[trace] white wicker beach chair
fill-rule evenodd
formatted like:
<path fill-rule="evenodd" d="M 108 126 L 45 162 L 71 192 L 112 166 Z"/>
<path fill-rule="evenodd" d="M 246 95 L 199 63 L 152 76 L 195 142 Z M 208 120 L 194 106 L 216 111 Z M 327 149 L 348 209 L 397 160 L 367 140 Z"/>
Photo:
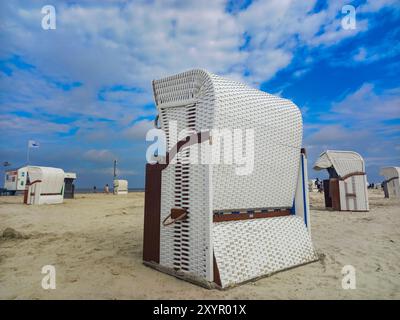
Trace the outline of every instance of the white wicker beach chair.
<path fill-rule="evenodd" d="M 385 197 L 389 198 L 393 197 L 396 198 L 400 198 L 400 185 L 399 181 L 400 171 L 400 167 L 385 167 L 380 170 L 380 175 L 381 175 L 385 177 L 385 181 L 383 182 L 383 186 L 385 194 Z"/>
<path fill-rule="evenodd" d="M 113 193 L 117 195 L 124 194 L 128 194 L 128 181 L 126 180 L 118 179 L 114 179 L 113 184 Z"/>
<path fill-rule="evenodd" d="M 143 257 L 145 264 L 174 275 L 205 286 L 224 288 L 279 271 L 313 261 L 317 258 L 311 242 L 308 196 L 306 154 L 301 148 L 302 138 L 302 121 L 300 111 L 292 102 L 249 87 L 243 84 L 214 75 L 202 70 L 194 70 L 153 81 L 154 98 L 159 114 L 159 121 L 167 136 L 168 152 L 163 163 L 146 165 L 146 181 L 144 243 Z M 217 142 L 216 129 L 238 129 L 254 131 L 254 167 L 250 174 L 238 174 L 236 163 L 200 164 L 189 163 L 184 160 L 194 156 L 203 159 L 213 158 L 211 149 Z M 173 138 L 171 125 L 175 123 L 179 131 L 187 132 L 182 137 Z M 219 155 L 223 159 L 223 149 Z"/>
<path fill-rule="evenodd" d="M 327 169 L 329 175 L 329 179 L 323 181 L 324 184 L 325 206 L 334 210 L 345 211 L 369 211 L 369 206 L 367 188 L 367 180 L 365 170 L 365 166 L 363 158 L 357 152 L 347 151 L 327 150 L 320 155 L 314 165 L 314 170 L 320 170 Z"/>
<path fill-rule="evenodd" d="M 49 167 L 29 166 L 27 168 L 27 179 L 26 188 L 24 194 L 24 203 L 30 205 L 53 204 L 63 203 L 64 193 L 64 184 L 65 174 L 62 169 Z"/>

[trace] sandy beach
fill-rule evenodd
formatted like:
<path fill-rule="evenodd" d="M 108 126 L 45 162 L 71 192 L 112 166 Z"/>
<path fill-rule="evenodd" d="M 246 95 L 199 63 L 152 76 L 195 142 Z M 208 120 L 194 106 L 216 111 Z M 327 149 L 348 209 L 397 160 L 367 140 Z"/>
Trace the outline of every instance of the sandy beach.
<path fill-rule="evenodd" d="M 320 257 L 320 261 L 290 270 L 227 290 L 208 290 L 151 269 L 142 264 L 142 238 L 144 193 L 140 192 L 117 196 L 101 194 L 78 194 L 75 199 L 68 199 L 60 205 L 29 206 L 22 204 L 22 196 L 0 197 L 0 233 L 11 227 L 0 240 L 0 299 L 400 299 L 400 200 L 384 199 L 382 191 L 372 190 L 369 194 L 371 212 L 330 212 L 323 208 L 323 194 L 311 193 L 311 217 L 313 243 Z M 56 269 L 56 290 L 44 290 L 41 286 L 42 277 L 41 270 L 44 265 L 54 265 Z M 342 290 L 342 267 L 350 264 L 356 268 L 356 290 Z"/>

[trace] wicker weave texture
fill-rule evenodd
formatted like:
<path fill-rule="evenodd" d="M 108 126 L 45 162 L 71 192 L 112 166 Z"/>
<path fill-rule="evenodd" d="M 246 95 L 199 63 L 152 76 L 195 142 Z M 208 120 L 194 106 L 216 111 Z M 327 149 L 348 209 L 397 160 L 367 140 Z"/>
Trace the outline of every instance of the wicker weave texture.
<path fill-rule="evenodd" d="M 297 107 L 290 101 L 248 87 L 239 83 L 214 76 L 213 80 L 216 98 L 215 118 L 214 127 L 218 128 L 247 129 L 254 130 L 254 167 L 251 174 L 241 176 L 236 173 L 237 164 L 230 165 L 222 164 L 214 167 L 213 184 L 220 187 L 215 188 L 213 200 L 214 210 L 225 209 L 264 207 L 292 207 L 298 173 L 300 146 L 301 148 L 302 126 L 301 115 Z M 225 151 L 221 149 L 221 158 Z"/>
<path fill-rule="evenodd" d="M 188 261 L 181 259 L 186 257 L 182 257 L 183 247 L 183 240 L 187 235 L 187 226 L 188 222 L 179 222 L 167 227 L 161 225 L 160 236 L 160 264 L 170 268 L 183 269 L 189 270 Z M 162 222 L 170 213 L 171 208 L 182 206 L 182 178 L 177 182 L 176 175 L 178 171 L 182 176 L 182 163 L 170 164 L 162 173 L 161 198 L 161 211 L 160 218 Z M 171 148 L 177 141 L 177 137 L 170 135 L 169 123 L 174 120 L 179 131 L 187 128 L 186 121 L 186 111 L 184 107 L 176 107 L 174 108 L 169 108 L 167 112 L 161 109 L 161 126 L 164 130 L 167 137 L 168 147 Z"/>
<path fill-rule="evenodd" d="M 312 245 L 310 236 L 301 218 L 293 216 L 275 218 L 248 220 L 219 223 L 215 223 L 213 228 L 214 234 L 214 251 L 218 266 L 223 287 L 229 286 L 291 267 L 313 261 L 317 258 Z"/>
<path fill-rule="evenodd" d="M 160 235 L 160 264 L 167 267 L 181 270 L 211 281 L 210 272 L 212 268 L 210 239 L 211 235 L 211 219 L 209 203 L 208 165 L 189 165 L 187 161 L 193 153 L 199 153 L 195 144 L 195 148 L 186 147 L 181 150 L 174 160 L 162 173 L 161 220 L 165 219 L 170 212 L 171 208 L 178 207 L 188 209 L 188 218 L 169 226 L 161 226 Z M 193 129 L 188 122 L 193 112 L 193 107 L 170 107 L 161 110 L 161 127 L 165 130 L 169 149 L 178 141 L 171 133 L 168 124 L 172 121 L 176 122 L 178 131 L 189 133 Z M 205 145 L 209 142 L 205 142 L 201 145 Z M 205 147 L 200 150 L 207 150 Z"/>
<path fill-rule="evenodd" d="M 276 207 L 292 207 L 298 173 L 299 157 L 302 133 L 302 124 L 301 115 L 297 107 L 290 101 L 250 88 L 243 84 L 210 74 L 201 70 L 194 70 L 177 75 L 154 81 L 155 99 L 162 114 L 174 113 L 175 106 L 187 104 L 196 102 L 196 130 L 213 129 L 242 129 L 244 137 L 246 129 L 254 130 L 254 167 L 250 174 L 242 176 L 236 174 L 237 164 L 224 164 L 214 165 L 212 181 L 214 187 L 213 206 L 214 210 L 245 208 Z M 220 149 L 220 159 L 224 157 L 224 148 Z M 163 119 L 172 118 L 167 115 Z M 243 143 L 245 151 L 247 146 Z"/>
<path fill-rule="evenodd" d="M 194 131 L 222 129 L 242 129 L 244 137 L 247 130 L 253 130 L 255 140 L 254 167 L 251 174 L 241 175 L 236 174 L 237 164 L 202 165 L 185 163 L 186 159 L 200 154 L 203 158 L 211 159 L 211 147 L 208 142 L 201 143 L 201 153 L 196 145 L 185 148 L 178 154 L 176 163 L 171 164 L 162 172 L 161 221 L 165 218 L 173 207 L 182 207 L 188 210 L 188 219 L 169 226 L 160 226 L 160 265 L 181 270 L 212 281 L 213 266 L 212 259 L 215 253 L 224 286 L 240 282 L 312 260 L 314 256 L 310 238 L 302 220 L 296 217 L 259 219 L 255 221 L 231 222 L 218 225 L 212 223 L 212 213 L 216 210 L 228 210 L 262 208 L 289 208 L 293 205 L 299 170 L 299 160 L 302 132 L 302 123 L 300 111 L 292 102 L 200 70 L 193 70 L 153 82 L 154 96 L 160 116 L 161 128 L 166 132 L 168 149 L 172 148 L 178 140 L 170 126 L 173 120 L 177 125 L 177 132 L 184 131 L 183 136 Z M 237 241 L 239 244 L 236 254 L 232 248 L 226 256 L 224 248 Z M 236 272 L 235 259 L 248 270 Z M 252 239 L 247 245 L 243 239 Z M 222 159 L 225 151 L 220 149 Z"/>

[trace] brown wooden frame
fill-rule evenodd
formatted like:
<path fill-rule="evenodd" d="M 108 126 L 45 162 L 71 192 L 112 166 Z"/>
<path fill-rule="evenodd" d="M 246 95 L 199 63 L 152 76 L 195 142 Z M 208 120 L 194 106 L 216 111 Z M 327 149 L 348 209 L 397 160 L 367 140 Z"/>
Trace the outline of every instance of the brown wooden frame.
<path fill-rule="evenodd" d="M 146 167 L 145 195 L 144 214 L 143 246 L 143 261 L 152 261 L 159 264 L 160 250 L 160 228 L 161 190 L 161 173 L 165 165 L 157 164 L 147 164 Z"/>
<path fill-rule="evenodd" d="M 340 211 L 341 209 L 340 198 L 339 179 L 335 178 L 331 178 L 329 181 L 329 195 L 331 199 L 332 203 L 331 209 L 336 210 Z"/>
<path fill-rule="evenodd" d="M 160 254 L 160 250 L 161 202 L 161 188 L 162 170 L 168 167 L 171 161 L 182 148 L 198 143 L 202 143 L 210 138 L 209 131 L 203 131 L 188 136 L 184 139 L 177 142 L 174 146 L 166 155 L 165 163 L 146 164 L 144 217 L 143 250 L 143 260 L 148 262 L 151 261 L 159 263 Z"/>
<path fill-rule="evenodd" d="M 228 221 L 245 220 L 253 219 L 268 218 L 286 216 L 292 215 L 291 214 L 290 210 L 279 210 L 281 211 L 259 212 L 250 213 L 226 214 L 214 214 L 213 217 L 213 222 L 221 222 Z"/>
<path fill-rule="evenodd" d="M 388 183 L 394 180 L 399 179 L 399 177 L 393 177 L 385 181 L 384 182 Z"/>
<path fill-rule="evenodd" d="M 341 180 L 345 180 L 350 177 L 355 176 L 362 175 L 366 175 L 366 173 L 364 172 L 352 172 L 354 173 L 350 173 L 344 176 L 339 178 Z"/>

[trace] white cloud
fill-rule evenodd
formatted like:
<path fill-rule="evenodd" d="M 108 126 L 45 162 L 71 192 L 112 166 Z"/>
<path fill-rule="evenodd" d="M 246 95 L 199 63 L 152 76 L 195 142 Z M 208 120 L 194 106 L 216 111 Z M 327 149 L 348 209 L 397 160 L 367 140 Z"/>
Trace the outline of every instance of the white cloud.
<path fill-rule="evenodd" d="M 115 159 L 116 159 L 115 155 L 110 151 L 106 149 L 96 150 L 97 149 L 93 149 L 86 151 L 83 156 L 84 159 L 89 161 L 96 162 L 110 162 Z"/>
<path fill-rule="evenodd" d="M 371 122 L 378 125 L 380 121 L 400 118 L 400 87 L 395 89 L 387 90 L 377 95 L 374 90 L 374 85 L 370 83 L 365 83 L 356 91 L 348 95 L 341 101 L 333 105 L 331 112 L 328 118 L 354 123 L 357 127 L 365 126 L 369 126 Z"/>
<path fill-rule="evenodd" d="M 352 146 L 363 146 L 370 150 L 374 143 L 382 148 L 383 144 L 379 140 L 386 139 L 388 144 L 392 143 L 388 137 L 398 135 L 400 131 L 400 127 L 395 124 L 385 124 L 385 121 L 395 120 L 400 118 L 400 87 L 385 91 L 377 95 L 374 90 L 374 85 L 370 83 L 365 83 L 360 88 L 346 96 L 341 100 L 332 104 L 329 110 L 319 116 L 320 123 L 316 122 L 312 125 L 306 126 L 307 143 L 311 145 L 332 145 L 332 144 Z"/>
<path fill-rule="evenodd" d="M 3 4 L 5 21 L 2 29 L 7 46 L 0 49 L 0 54 L 5 57 L 13 53 L 20 53 L 46 75 L 58 79 L 62 78 L 83 81 L 85 91 L 90 93 L 90 99 L 95 100 L 97 91 L 103 87 L 118 84 L 142 88 L 145 92 L 137 97 L 136 106 L 146 101 L 151 101 L 151 80 L 188 69 L 200 67 L 215 73 L 233 76 L 254 85 L 271 78 L 279 71 L 290 64 L 295 48 L 304 45 L 316 46 L 323 45 L 333 45 L 366 29 L 364 21 L 359 21 L 356 31 L 343 30 L 337 17 L 343 2 L 331 2 L 327 8 L 317 13 L 310 13 L 317 1 L 270 0 L 254 2 L 245 10 L 233 15 L 225 11 L 226 0 L 213 1 L 164 1 L 160 2 L 134 1 L 125 3 L 122 9 L 112 3 L 97 5 L 92 3 L 68 4 L 56 1 L 57 29 L 50 31 L 41 30 L 40 23 L 42 16 L 38 5 L 24 2 L 16 5 Z M 245 32 L 251 41 L 245 50 L 238 50 L 243 44 Z"/>
<path fill-rule="evenodd" d="M 309 71 L 309 69 L 305 68 L 304 69 L 300 69 L 294 72 L 293 75 L 294 77 L 299 78 L 301 77 Z"/>
<path fill-rule="evenodd" d="M 367 166 L 367 170 L 371 176 L 372 181 L 378 181 L 379 166 L 385 164 L 390 164 L 394 165 L 398 163 L 400 159 L 397 148 L 399 142 L 400 126 L 394 122 L 391 125 L 388 121 L 400 118 L 400 97 L 399 99 L 400 88 L 396 88 L 384 91 L 377 94 L 373 84 L 369 83 L 365 83 L 359 88 L 346 96 L 341 100 L 332 104 L 329 110 L 320 116 L 319 122 L 306 126 L 305 131 L 305 142 L 306 148 L 310 150 L 309 156 L 311 164 L 322 151 L 329 149 L 348 150 L 353 150 L 358 152 L 364 157 Z"/>
<path fill-rule="evenodd" d="M 15 54 L 36 67 L 25 71 L 11 65 L 12 74 L 8 76 L 0 72 L 2 112 L 12 111 L 39 112 L 60 117 L 73 117 L 73 122 L 66 124 L 59 124 L 46 120 L 20 119 L 13 115 L 1 118 L 4 128 L 12 126 L 20 131 L 37 130 L 43 133 L 67 133 L 72 127 L 79 128 L 76 135 L 78 143 L 88 141 L 96 144 L 96 148 L 85 153 L 86 160 L 113 159 L 111 148 L 107 145 L 99 146 L 119 138 L 137 140 L 143 138 L 146 131 L 152 126 L 151 121 L 144 120 L 131 125 L 135 120 L 154 115 L 155 110 L 143 106 L 152 102 L 151 80 L 192 68 L 201 68 L 257 86 L 262 82 L 268 80 L 291 64 L 298 48 L 318 49 L 323 55 L 322 50 L 361 33 L 369 27 L 368 15 L 390 5 L 398 5 L 394 1 L 384 0 L 370 1 L 357 9 L 358 18 L 356 31 L 344 30 L 340 25 L 341 7 L 349 1 L 330 1 L 327 7 L 316 13 L 311 12 L 317 1 L 272 0 L 266 1 L 255 1 L 244 10 L 230 14 L 225 11 L 226 0 L 206 1 L 132 1 L 126 2 L 112 1 L 96 3 L 90 1 L 70 3 L 53 0 L 57 15 L 57 30 L 44 31 L 41 27 L 41 3 L 23 1 L 1 2 L 1 15 L 0 28 L 1 38 L 0 59 L 8 59 Z M 334 118 L 324 120 L 336 121 L 339 125 L 314 134 L 315 143 L 321 143 L 323 138 L 329 139 L 329 134 L 347 141 L 354 136 L 346 127 L 346 121 L 353 118 L 369 126 L 376 111 L 380 120 L 391 119 L 397 111 L 395 94 L 386 91 L 382 101 L 372 87 L 366 86 L 333 106 Z M 354 59 L 366 61 L 383 58 L 376 52 L 354 52 Z M 75 81 L 80 81 L 83 85 L 65 92 L 55 82 L 69 83 Z M 132 92 L 121 90 L 106 90 L 119 85 L 140 90 Z M 309 57 L 303 60 L 307 69 L 313 60 Z M 104 91 L 104 101 L 98 100 L 98 93 Z M 295 76 L 301 76 L 304 68 L 296 71 Z"/>
<path fill-rule="evenodd" d="M 357 11 L 360 13 L 364 13 L 375 12 L 380 10 L 383 8 L 390 6 L 394 6 L 398 8 L 400 7 L 398 0 L 366 0 L 365 4 L 361 5 L 358 9 Z"/>
<path fill-rule="evenodd" d="M 346 128 L 339 124 L 333 125 L 326 125 L 320 126 L 318 131 L 310 136 L 307 140 L 308 145 L 317 145 L 321 146 L 326 149 L 330 148 L 330 146 L 345 146 L 349 147 L 354 146 L 356 142 L 364 141 L 363 140 L 370 135 L 369 134 L 367 129 L 354 131 L 354 130 Z"/>
<path fill-rule="evenodd" d="M 130 127 L 125 130 L 124 129 L 123 136 L 130 139 L 140 139 L 144 141 L 145 139 L 146 134 L 150 129 L 154 128 L 154 122 L 150 120 L 143 120 L 136 123 Z"/>
<path fill-rule="evenodd" d="M 365 61 L 367 56 L 367 53 L 365 48 L 359 48 L 357 53 L 353 56 L 353 60 L 360 62 Z"/>
<path fill-rule="evenodd" d="M 103 168 L 89 169 L 82 171 L 87 174 L 89 173 L 92 174 L 98 174 L 102 175 L 113 176 L 114 170 L 112 166 Z M 123 176 L 130 176 L 137 175 L 137 173 L 135 170 L 127 169 L 121 169 L 117 167 L 117 175 L 121 178 L 123 178 Z"/>
<path fill-rule="evenodd" d="M 394 57 L 400 53 L 400 45 L 395 37 L 397 37 L 396 32 L 391 32 L 383 43 L 371 48 L 365 49 L 367 48 L 359 48 L 357 52 L 353 56 L 354 61 L 366 64 L 372 63 L 383 59 L 390 58 Z"/>
<path fill-rule="evenodd" d="M 70 127 L 64 124 L 59 124 L 49 121 L 38 119 L 22 117 L 15 115 L 0 115 L 0 126 L 2 135 L 7 135 L 15 137 L 22 135 L 28 136 L 33 134 L 37 135 L 40 134 L 40 135 L 57 132 L 58 133 L 65 133 L 69 131 Z"/>

